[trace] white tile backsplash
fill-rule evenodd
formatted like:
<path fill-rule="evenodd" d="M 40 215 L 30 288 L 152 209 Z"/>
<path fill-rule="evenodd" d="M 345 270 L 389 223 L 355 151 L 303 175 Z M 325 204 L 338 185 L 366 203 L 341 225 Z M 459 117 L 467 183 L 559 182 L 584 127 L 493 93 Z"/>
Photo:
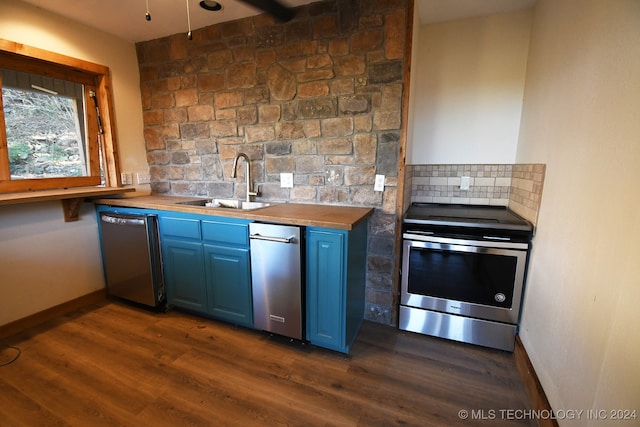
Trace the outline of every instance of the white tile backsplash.
<path fill-rule="evenodd" d="M 535 224 L 542 196 L 546 164 L 486 165 L 477 165 L 461 164 L 459 165 L 408 165 L 408 170 L 411 176 L 404 179 L 410 186 L 410 202 L 471 204 L 507 206 L 514 211 Z M 460 190 L 460 176 L 470 176 L 470 190 Z"/>
<path fill-rule="evenodd" d="M 512 178 L 500 177 L 496 178 L 495 179 L 495 186 L 500 187 L 510 187 L 512 184 Z"/>
<path fill-rule="evenodd" d="M 451 186 L 455 186 L 460 187 L 461 180 L 460 177 L 449 177 L 451 178 L 447 178 L 447 184 L 445 185 Z"/>
<path fill-rule="evenodd" d="M 511 175 L 512 165 L 472 165 L 467 164 L 463 165 L 411 165 L 412 176 L 411 197 L 411 202 L 433 202 L 442 203 L 507 205 L 509 200 L 509 189 L 511 185 Z M 468 190 L 460 190 L 461 176 L 470 176 L 470 186 Z"/>
<path fill-rule="evenodd" d="M 479 178 L 475 178 L 474 185 L 475 186 L 491 186 L 491 187 L 495 186 L 495 178 L 477 177 Z"/>
<path fill-rule="evenodd" d="M 448 185 L 448 178 L 446 177 L 431 177 L 429 183 L 430 185 L 437 186 L 439 185 L 446 186 Z"/>

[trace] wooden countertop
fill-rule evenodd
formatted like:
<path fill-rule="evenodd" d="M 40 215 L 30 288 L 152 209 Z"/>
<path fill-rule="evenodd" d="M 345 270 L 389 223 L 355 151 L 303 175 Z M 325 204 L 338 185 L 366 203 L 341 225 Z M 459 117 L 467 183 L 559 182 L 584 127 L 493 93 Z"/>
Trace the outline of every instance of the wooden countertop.
<path fill-rule="evenodd" d="M 111 187 L 106 187 L 96 186 L 94 187 L 77 187 L 61 189 L 40 190 L 23 192 L 5 193 L 0 194 L 0 206 L 47 201 L 52 200 L 60 200 L 62 204 L 62 208 L 65 222 L 76 221 L 79 219 L 80 204 L 87 198 L 94 197 L 102 197 L 112 195 L 121 195 L 125 193 L 135 191 L 135 188 Z"/>
<path fill-rule="evenodd" d="M 61 200 L 74 198 L 101 197 L 135 191 L 134 188 L 124 187 L 73 187 L 75 188 L 62 189 L 42 190 L 25 192 L 5 193 L 0 193 L 0 205 L 5 205 L 38 202 L 52 200 Z"/>
<path fill-rule="evenodd" d="M 360 222 L 364 220 L 373 212 L 373 208 L 332 205 L 303 204 L 291 203 L 276 203 L 267 207 L 251 210 L 245 210 L 222 208 L 215 208 L 181 204 L 179 203 L 203 199 L 203 197 L 187 197 L 151 195 L 145 196 L 119 198 L 97 199 L 93 203 L 105 205 L 162 210 L 228 217 L 249 219 L 259 221 L 294 225 L 305 226 L 311 226 L 340 229 L 351 230 Z"/>

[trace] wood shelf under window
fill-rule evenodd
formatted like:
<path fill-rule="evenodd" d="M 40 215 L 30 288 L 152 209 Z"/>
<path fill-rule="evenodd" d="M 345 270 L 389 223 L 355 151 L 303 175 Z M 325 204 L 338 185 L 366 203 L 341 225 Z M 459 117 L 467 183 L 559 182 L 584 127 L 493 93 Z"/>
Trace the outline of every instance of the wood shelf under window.
<path fill-rule="evenodd" d="M 74 188 L 45 190 L 24 192 L 6 193 L 0 194 L 0 205 L 20 204 L 38 202 L 53 200 L 61 200 L 64 214 L 65 222 L 75 221 L 79 219 L 79 208 L 84 199 L 90 197 L 100 197 L 112 195 L 122 194 L 135 191 L 135 188 L 113 187 L 78 187 Z"/>

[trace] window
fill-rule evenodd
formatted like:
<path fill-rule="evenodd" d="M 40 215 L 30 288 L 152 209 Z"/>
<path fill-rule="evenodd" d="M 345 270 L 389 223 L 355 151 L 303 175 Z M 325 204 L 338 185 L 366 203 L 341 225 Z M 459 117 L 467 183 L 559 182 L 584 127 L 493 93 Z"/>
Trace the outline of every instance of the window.
<path fill-rule="evenodd" d="M 112 116 L 109 71 L 106 67 L 0 39 L 0 192 L 11 192 L 102 185 L 109 187 L 120 187 Z"/>
<path fill-rule="evenodd" d="M 77 83 L 6 69 L 0 69 L 2 73 L 2 95 L 10 172 L 11 179 L 53 178 L 60 177 L 89 176 L 88 161 L 89 152 L 85 137 L 86 133 L 85 124 L 84 85 Z"/>

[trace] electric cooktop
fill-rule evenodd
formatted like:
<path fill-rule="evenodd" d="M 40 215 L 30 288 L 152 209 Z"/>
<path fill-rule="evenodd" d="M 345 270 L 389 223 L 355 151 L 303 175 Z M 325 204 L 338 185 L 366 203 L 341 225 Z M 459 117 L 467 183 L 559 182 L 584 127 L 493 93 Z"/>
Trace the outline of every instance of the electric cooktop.
<path fill-rule="evenodd" d="M 482 228 L 527 231 L 532 231 L 533 227 L 530 222 L 522 218 L 504 206 L 448 204 L 426 203 L 416 203 L 411 204 L 405 215 L 403 222 L 406 224 L 415 224 L 445 226 Z"/>

